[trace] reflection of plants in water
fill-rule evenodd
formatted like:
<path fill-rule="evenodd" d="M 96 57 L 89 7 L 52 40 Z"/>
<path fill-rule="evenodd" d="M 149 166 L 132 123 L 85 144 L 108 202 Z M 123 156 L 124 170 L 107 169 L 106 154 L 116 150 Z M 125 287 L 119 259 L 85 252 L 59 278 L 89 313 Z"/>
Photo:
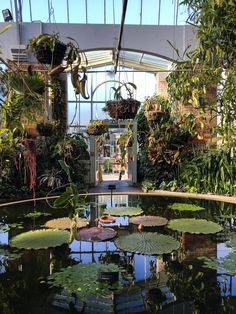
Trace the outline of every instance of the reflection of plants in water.
<path fill-rule="evenodd" d="M 182 263 L 177 261 L 166 263 L 166 270 L 168 277 L 167 285 L 168 285 L 171 291 L 176 297 L 179 302 L 188 301 L 192 302 L 193 310 L 192 308 L 194 314 L 211 313 L 230 313 L 230 308 L 229 299 L 221 297 L 221 290 L 219 284 L 216 279 L 216 272 L 205 270 L 200 267 L 201 265 L 196 263 L 192 264 Z"/>
<path fill-rule="evenodd" d="M 51 287 L 56 287 L 63 288 L 69 292 L 76 292 L 79 296 L 81 300 L 86 301 L 89 295 L 96 295 L 101 296 L 110 295 L 112 290 L 118 289 L 122 287 L 121 282 L 121 275 L 118 280 L 113 283 L 103 282 L 100 277 L 102 273 L 106 274 L 111 272 L 114 273 L 121 272 L 121 268 L 114 264 L 100 264 L 93 263 L 89 264 L 79 264 L 71 266 L 72 267 L 63 268 L 58 272 L 54 273 L 48 277 L 48 282 Z"/>

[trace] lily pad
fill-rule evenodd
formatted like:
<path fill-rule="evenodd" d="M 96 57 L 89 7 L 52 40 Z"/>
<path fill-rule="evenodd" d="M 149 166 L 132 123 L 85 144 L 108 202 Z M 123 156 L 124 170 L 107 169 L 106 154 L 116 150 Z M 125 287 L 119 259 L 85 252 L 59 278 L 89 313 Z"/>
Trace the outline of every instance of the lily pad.
<path fill-rule="evenodd" d="M 179 203 L 175 203 L 167 207 L 171 208 L 170 209 L 182 211 L 198 211 L 205 210 L 205 208 L 199 206 L 194 204 Z"/>
<path fill-rule="evenodd" d="M 168 224 L 168 228 L 181 232 L 186 232 L 194 234 L 213 234 L 222 231 L 223 229 L 219 224 L 209 221 L 208 221 L 204 219 L 184 218 L 182 219 L 177 219 L 171 220 Z"/>
<path fill-rule="evenodd" d="M 77 234 L 76 240 L 81 241 L 91 241 L 91 242 L 108 240 L 114 238 L 117 234 L 117 233 L 114 229 L 110 228 L 105 228 L 91 227 L 93 228 L 88 228 L 80 230 Z"/>
<path fill-rule="evenodd" d="M 150 227 L 155 226 L 163 226 L 167 224 L 168 222 L 169 221 L 165 218 L 160 216 L 135 216 L 137 217 L 132 217 L 129 219 L 129 223 L 138 224 L 138 225 L 141 224 L 144 226 Z"/>
<path fill-rule="evenodd" d="M 116 239 L 115 242 L 116 246 L 120 249 L 126 251 L 148 255 L 160 255 L 165 253 L 169 253 L 173 251 L 178 249 L 181 243 L 174 238 L 170 236 L 157 233 L 149 232 L 143 232 L 141 233 L 134 233 L 127 236 L 122 236 Z"/>
<path fill-rule="evenodd" d="M 16 236 L 11 239 L 10 244 L 13 247 L 15 247 L 23 249 L 46 249 L 50 247 L 54 247 L 59 246 L 65 243 L 69 243 L 70 235 L 69 231 L 61 230 L 42 229 L 40 230 L 30 231 L 22 233 Z"/>
<path fill-rule="evenodd" d="M 49 213 L 41 212 L 33 211 L 35 212 L 31 212 L 29 213 L 24 215 L 24 217 L 31 218 L 37 218 L 41 216 L 48 216 L 52 215 Z"/>
<path fill-rule="evenodd" d="M 131 207 L 110 207 L 112 208 L 107 208 L 104 212 L 104 214 L 118 216 L 135 216 L 139 215 L 143 213 L 143 210 L 141 208 Z"/>
<path fill-rule="evenodd" d="M 68 217 L 63 217 L 61 218 L 55 219 L 47 221 L 44 226 L 47 228 L 56 229 L 70 229 L 73 221 Z M 89 222 L 87 219 L 83 218 L 76 218 L 77 229 L 78 228 L 82 228 L 86 227 L 89 223 Z"/>
<path fill-rule="evenodd" d="M 101 264 L 97 263 L 85 264 L 79 263 L 81 264 L 74 265 L 70 267 L 64 268 L 59 272 L 54 273 L 48 277 L 48 282 L 51 287 L 57 287 L 62 288 L 70 292 L 74 292 L 78 293 L 79 297 L 82 301 L 86 301 L 88 296 L 95 295 L 105 296 L 103 295 L 111 294 L 111 290 L 121 288 L 121 278 L 113 284 L 104 284 L 98 281 L 100 271 L 101 272 L 120 272 L 120 268 L 114 264 Z"/>

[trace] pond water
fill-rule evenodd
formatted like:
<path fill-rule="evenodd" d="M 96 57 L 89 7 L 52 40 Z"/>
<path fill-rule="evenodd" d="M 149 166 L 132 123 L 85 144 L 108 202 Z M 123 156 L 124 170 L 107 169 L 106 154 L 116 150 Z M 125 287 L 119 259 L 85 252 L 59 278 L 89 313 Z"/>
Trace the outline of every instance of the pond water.
<path fill-rule="evenodd" d="M 111 228 L 117 231 L 116 239 L 136 233 L 145 234 L 146 232 L 159 233 L 172 237 L 180 243 L 180 248 L 164 254 L 152 255 L 147 255 L 129 251 L 124 251 L 118 247 L 115 239 L 99 242 L 92 242 L 73 240 L 69 243 L 53 248 L 33 250 L 27 250 L 14 248 L 9 245 L 11 240 L 17 235 L 30 230 L 42 229 L 47 221 L 53 218 L 67 217 L 72 214 L 69 210 L 50 208 L 45 201 L 21 203 L 16 205 L 0 206 L 0 313 L 6 314 L 49 313 L 55 314 L 64 313 L 166 313 L 236 313 L 236 261 L 234 248 L 227 246 L 229 240 L 236 237 L 236 205 L 214 201 L 159 197 L 151 196 L 114 195 L 112 201 L 108 195 L 86 196 L 86 208 L 82 214 L 90 221 L 90 227 L 99 225 L 96 218 L 103 215 L 105 209 L 109 207 L 125 206 L 142 208 L 145 215 L 163 216 L 169 220 L 184 218 L 205 219 L 216 223 L 223 227 L 222 231 L 215 234 L 191 234 L 172 230 L 167 226 L 138 228 L 137 225 L 129 223 L 129 217 L 117 217 L 115 224 L 103 226 Z M 110 264 L 119 266 L 119 289 L 110 289 L 107 295 L 88 293 L 85 299 L 80 297 L 80 278 L 77 291 L 68 291 L 67 286 L 62 284 L 54 288 L 49 285 L 48 276 L 68 267 L 76 265 L 85 265 L 91 263 L 105 265 Z M 208 268 L 203 266 L 203 262 L 199 257 L 224 258 L 230 255 L 234 256 L 230 260 L 231 273 L 219 267 Z M 170 204 L 181 203 L 193 204 L 206 208 L 200 211 L 183 211 L 170 209 Z M 96 272 L 95 278 L 88 279 L 88 291 L 96 287 L 98 275 Z M 75 284 L 76 274 L 72 272 L 70 279 L 71 284 Z M 42 213 L 37 216 L 36 212 Z M 95 291 L 99 292 L 97 287 Z"/>

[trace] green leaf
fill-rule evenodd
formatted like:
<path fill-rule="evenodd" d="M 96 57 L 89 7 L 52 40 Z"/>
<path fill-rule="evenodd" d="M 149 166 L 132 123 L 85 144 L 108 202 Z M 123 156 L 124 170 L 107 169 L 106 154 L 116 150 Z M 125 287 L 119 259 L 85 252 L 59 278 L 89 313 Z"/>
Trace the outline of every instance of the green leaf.
<path fill-rule="evenodd" d="M 167 207 L 174 210 L 185 211 L 196 211 L 205 210 L 205 208 L 198 206 L 194 204 L 179 203 L 175 203 Z"/>
<path fill-rule="evenodd" d="M 185 218 L 181 219 L 170 220 L 168 224 L 168 228 L 179 231 L 180 232 L 186 232 L 194 234 L 213 234 L 222 231 L 223 229 L 221 226 L 216 223 L 203 219 Z"/>
<path fill-rule="evenodd" d="M 54 206 L 57 207 L 62 207 L 70 204 L 69 203 L 69 202 L 72 198 L 72 192 L 73 192 L 71 187 L 67 187 L 65 192 L 62 193 L 54 202 Z"/>
<path fill-rule="evenodd" d="M 141 208 L 129 207 L 113 207 L 111 208 L 107 208 L 104 212 L 104 214 L 118 216 L 134 216 L 139 215 L 143 213 L 143 210 Z"/>
<path fill-rule="evenodd" d="M 171 253 L 173 250 L 177 250 L 181 243 L 174 238 L 170 236 L 165 235 L 151 232 L 143 232 L 141 233 L 134 233 L 127 236 L 122 236 L 118 238 L 114 241 L 117 247 L 122 250 L 132 252 L 150 255 L 159 255 L 167 253 Z"/>
<path fill-rule="evenodd" d="M 20 234 L 14 237 L 10 240 L 10 246 L 19 248 L 24 249 L 46 249 L 50 247 L 54 247 L 59 246 L 65 243 L 69 243 L 70 235 L 71 234 L 67 231 L 62 230 L 40 229 L 42 230 L 38 230 L 26 232 Z"/>

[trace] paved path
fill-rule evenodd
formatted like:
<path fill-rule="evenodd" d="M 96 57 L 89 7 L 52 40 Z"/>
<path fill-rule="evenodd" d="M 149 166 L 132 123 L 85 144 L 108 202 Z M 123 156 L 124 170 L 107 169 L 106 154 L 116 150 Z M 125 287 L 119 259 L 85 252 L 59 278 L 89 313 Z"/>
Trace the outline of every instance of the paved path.
<path fill-rule="evenodd" d="M 104 181 L 103 181 L 96 186 L 89 189 L 89 193 L 103 193 L 110 192 L 109 188 L 108 190 L 108 185 L 116 185 L 116 190 L 115 188 L 114 192 L 122 192 L 127 193 L 131 192 L 135 193 L 135 192 L 139 193 L 143 191 L 138 187 L 131 186 L 131 185 L 128 180 L 106 180 Z"/>

